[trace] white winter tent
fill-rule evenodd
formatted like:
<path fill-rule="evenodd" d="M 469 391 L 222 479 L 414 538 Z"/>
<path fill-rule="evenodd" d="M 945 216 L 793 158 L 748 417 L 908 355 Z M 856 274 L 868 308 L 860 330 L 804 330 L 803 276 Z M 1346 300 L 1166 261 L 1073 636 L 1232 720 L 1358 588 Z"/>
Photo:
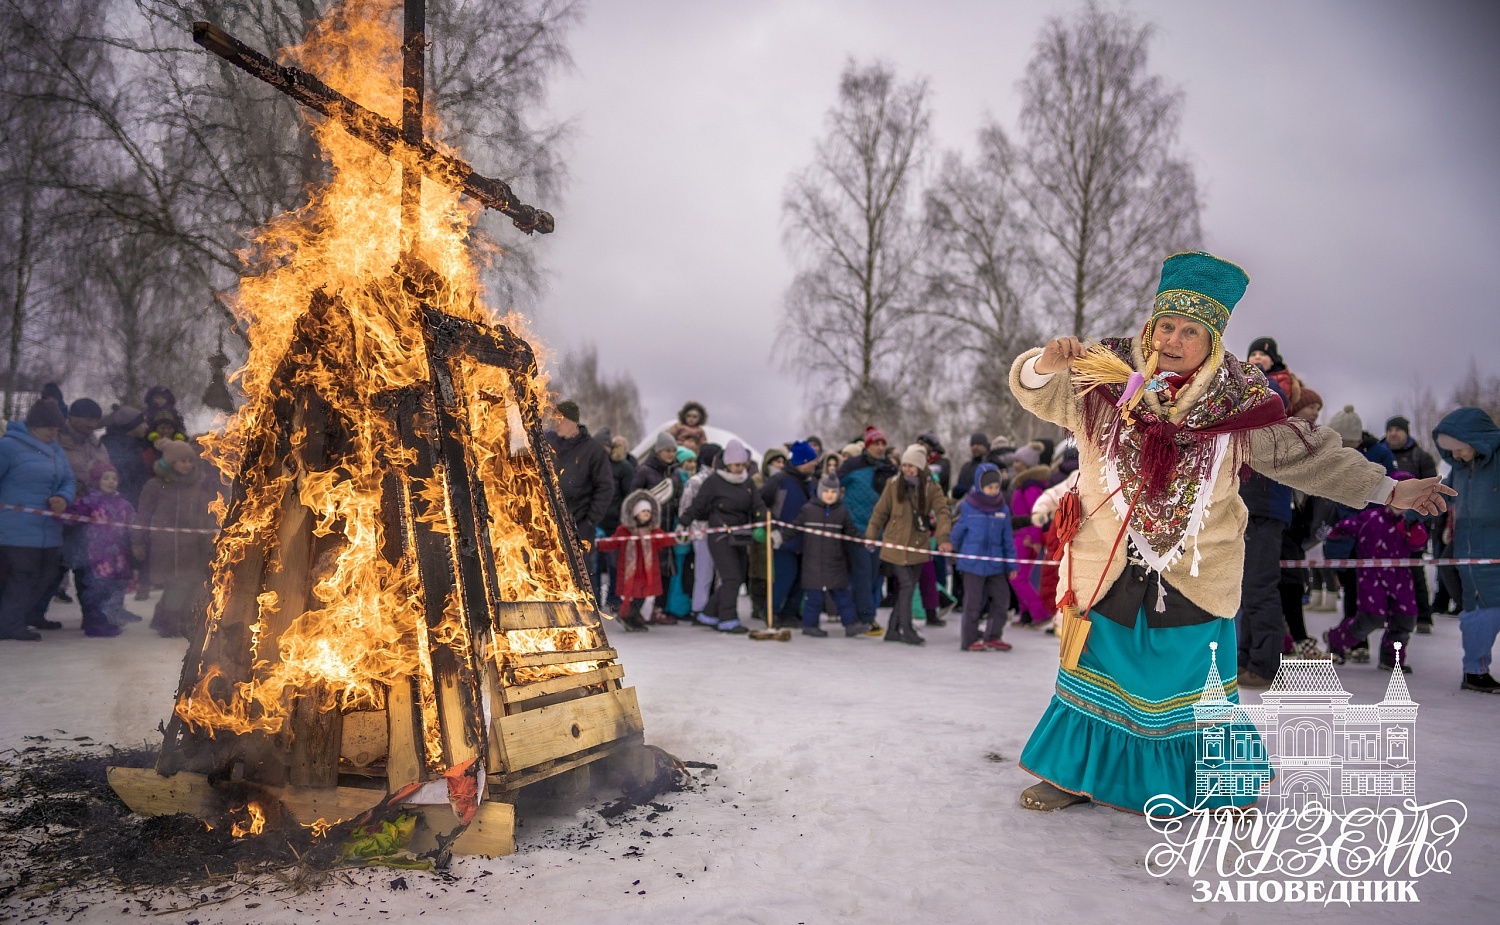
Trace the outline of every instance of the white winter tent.
<path fill-rule="evenodd" d="M 724 447 L 730 439 L 737 439 L 749 449 L 752 460 L 759 464 L 761 456 L 760 451 L 742 437 L 728 430 L 710 425 L 705 425 L 704 429 L 708 442 Z M 650 453 L 658 435 L 677 423 L 676 417 L 648 430 L 647 434 L 631 451 L 638 461 L 644 461 Z"/>

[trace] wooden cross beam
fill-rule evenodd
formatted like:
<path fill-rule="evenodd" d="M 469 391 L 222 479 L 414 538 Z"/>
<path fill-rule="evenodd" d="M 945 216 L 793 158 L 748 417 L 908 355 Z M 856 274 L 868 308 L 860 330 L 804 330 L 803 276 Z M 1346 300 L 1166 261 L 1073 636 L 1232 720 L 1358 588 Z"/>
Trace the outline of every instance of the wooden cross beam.
<path fill-rule="evenodd" d="M 520 202 L 506 182 L 481 175 L 467 162 L 439 151 L 421 135 L 425 2 L 407 2 L 403 55 L 403 118 L 400 126 L 327 86 L 317 77 L 295 67 L 283 66 L 209 22 L 193 22 L 194 42 L 326 117 L 336 120 L 354 136 L 403 164 L 403 230 L 414 231 L 416 201 L 409 178 L 415 179 L 425 173 L 430 179 L 465 193 L 483 205 L 507 215 L 522 232 L 548 234 L 554 230 L 554 218 L 547 212 Z"/>

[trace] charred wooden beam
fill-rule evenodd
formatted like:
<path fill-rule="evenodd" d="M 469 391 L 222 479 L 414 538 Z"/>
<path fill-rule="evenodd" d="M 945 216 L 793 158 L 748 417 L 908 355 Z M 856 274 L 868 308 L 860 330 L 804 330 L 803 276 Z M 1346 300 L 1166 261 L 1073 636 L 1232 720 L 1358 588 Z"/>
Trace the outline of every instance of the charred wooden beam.
<path fill-rule="evenodd" d="M 509 216 L 517 228 L 526 233 L 551 233 L 556 225 L 551 214 L 521 202 L 505 181 L 480 175 L 469 163 L 440 151 L 424 139 L 414 144 L 405 137 L 401 127 L 334 90 L 313 75 L 299 69 L 281 65 L 210 22 L 193 22 L 194 42 L 309 108 L 339 122 L 346 130 L 388 156 L 419 169 L 431 179 L 469 195 L 486 207 Z"/>
<path fill-rule="evenodd" d="M 431 396 L 423 389 L 407 389 L 395 409 L 395 423 L 402 445 L 413 452 L 414 461 L 407 467 L 407 505 L 411 513 L 408 523 L 421 582 L 425 621 L 428 631 L 429 653 L 445 750 L 445 765 L 452 768 L 483 752 L 486 735 L 482 718 L 481 682 L 473 636 L 463 652 L 440 635 L 449 596 L 458 591 L 453 552 L 449 539 L 423 520 L 432 513 L 411 487 L 428 484 L 436 476 L 441 457 L 433 435 Z"/>

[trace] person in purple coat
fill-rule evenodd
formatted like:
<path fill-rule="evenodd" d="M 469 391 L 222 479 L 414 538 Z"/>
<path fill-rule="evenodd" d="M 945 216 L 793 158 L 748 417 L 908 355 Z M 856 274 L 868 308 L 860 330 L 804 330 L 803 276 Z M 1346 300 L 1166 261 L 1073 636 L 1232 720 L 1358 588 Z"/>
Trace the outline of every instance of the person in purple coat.
<path fill-rule="evenodd" d="M 1331 655 L 1340 663 L 1365 644 L 1372 630 L 1384 625 L 1379 668 L 1392 671 L 1397 661 L 1396 642 L 1407 647 L 1417 619 L 1415 588 L 1410 569 L 1403 567 L 1366 567 L 1358 570 L 1358 599 L 1355 617 L 1344 621 L 1325 635 Z M 1388 505 L 1372 506 L 1334 525 L 1329 538 L 1354 538 L 1357 557 L 1400 559 L 1419 555 L 1427 541 L 1427 532 L 1419 519 L 1408 520 L 1404 513 Z M 1390 476 L 1398 481 L 1412 478 L 1411 474 L 1398 470 Z M 1404 654 L 1400 660 L 1400 670 L 1409 674 L 1411 669 Z"/>

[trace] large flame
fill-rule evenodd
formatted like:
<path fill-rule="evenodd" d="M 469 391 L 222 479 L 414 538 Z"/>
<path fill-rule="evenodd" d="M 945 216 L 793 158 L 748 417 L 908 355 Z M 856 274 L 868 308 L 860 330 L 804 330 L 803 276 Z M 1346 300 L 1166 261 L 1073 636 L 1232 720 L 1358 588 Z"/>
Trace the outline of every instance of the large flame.
<path fill-rule="evenodd" d="M 334 119 L 312 126 L 333 178 L 302 207 L 257 230 L 244 257 L 250 268 L 231 304 L 249 331 L 249 356 L 238 377 L 248 400 L 218 436 L 205 440 L 211 460 L 231 479 L 245 467 L 266 473 L 259 480 L 242 480 L 243 497 L 216 546 L 208 643 L 195 685 L 180 698 L 176 711 L 196 729 L 275 732 L 281 729 L 295 696 L 318 696 L 320 708 L 383 707 L 388 686 L 416 680 L 429 736 L 438 728 L 428 653 L 434 642 L 502 658 L 505 652 L 594 648 L 601 643 L 593 630 L 529 631 L 473 640 L 455 594 L 436 629 L 427 626 L 412 552 L 389 561 L 383 507 L 386 475 L 414 461 L 377 397 L 428 384 L 430 371 L 421 318 L 422 303 L 462 319 L 494 324 L 472 257 L 475 211 L 453 190 L 428 180 L 422 186 L 418 251 L 402 256 L 399 164 L 346 133 Z M 539 374 L 518 382 L 502 370 L 463 360 L 452 370 L 472 434 L 469 463 L 481 476 L 491 517 L 488 529 L 501 601 L 588 601 L 572 576 L 514 395 L 542 402 L 547 384 Z M 307 42 L 282 54 L 361 104 L 398 122 L 401 106 L 399 17 L 395 0 L 347 0 L 311 28 Z M 225 670 L 207 654 L 232 596 L 237 566 L 269 547 L 268 589 L 258 594 L 248 671 Z M 310 595 L 288 602 L 301 576 L 277 573 L 300 567 L 280 559 L 297 517 L 310 517 L 317 553 Z M 321 466 L 304 465 L 298 455 L 324 436 L 303 424 L 307 394 L 316 394 L 343 435 Z M 406 483 L 408 496 L 428 503 L 424 524 L 451 536 L 451 505 L 441 471 L 423 483 Z M 276 453 L 275 429 L 288 408 L 302 408 L 288 437 L 292 454 Z M 549 672 L 584 671 L 595 663 L 548 668 Z M 431 138 L 440 128 L 429 114 L 426 129 Z M 521 331 L 521 320 L 512 314 L 503 323 Z M 439 753 L 429 737 L 428 762 Z"/>

